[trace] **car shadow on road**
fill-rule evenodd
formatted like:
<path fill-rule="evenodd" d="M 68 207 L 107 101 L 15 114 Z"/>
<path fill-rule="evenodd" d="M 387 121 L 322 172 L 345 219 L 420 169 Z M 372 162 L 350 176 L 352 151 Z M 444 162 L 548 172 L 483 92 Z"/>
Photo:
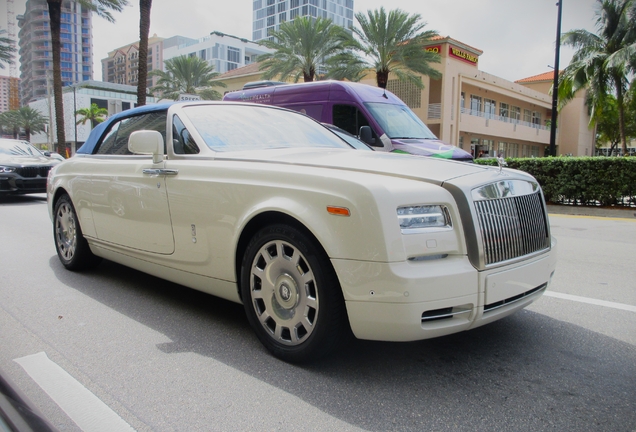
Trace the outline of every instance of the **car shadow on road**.
<path fill-rule="evenodd" d="M 41 205 L 46 202 L 46 194 L 34 194 L 32 195 L 0 195 L 0 206 L 13 205 L 18 205 L 22 206 L 29 205 Z"/>
<path fill-rule="evenodd" d="M 636 422 L 636 348 L 628 344 L 565 322 L 525 310 L 498 322 L 470 331 L 430 340 L 408 343 L 390 343 L 353 340 L 332 356 L 314 364 L 300 366 L 284 363 L 272 357 L 257 340 L 247 322 L 242 306 L 106 261 L 91 271 L 78 273 L 66 272 L 54 255 L 49 263 L 57 278 L 68 286 L 170 338 L 171 342 L 157 345 L 165 353 L 194 352 L 214 359 L 297 397 L 320 410 L 353 426 L 372 431 L 473 430 L 548 430 L 606 431 L 632 430 Z"/>

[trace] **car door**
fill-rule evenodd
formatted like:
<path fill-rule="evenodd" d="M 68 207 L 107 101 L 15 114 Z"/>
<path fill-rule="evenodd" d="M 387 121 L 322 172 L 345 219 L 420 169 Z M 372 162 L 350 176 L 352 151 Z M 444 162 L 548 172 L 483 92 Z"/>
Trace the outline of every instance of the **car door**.
<path fill-rule="evenodd" d="M 174 250 L 174 243 L 164 175 L 157 175 L 157 169 L 163 168 L 165 163 L 153 164 L 151 155 L 132 155 L 128 149 L 128 138 L 132 132 L 140 130 L 157 130 L 165 137 L 166 123 L 166 111 L 148 113 L 125 118 L 113 124 L 103 137 L 93 157 L 95 163 L 91 177 L 91 192 L 93 196 L 93 216 L 97 237 L 103 241 L 135 249 L 162 254 L 171 254 Z"/>

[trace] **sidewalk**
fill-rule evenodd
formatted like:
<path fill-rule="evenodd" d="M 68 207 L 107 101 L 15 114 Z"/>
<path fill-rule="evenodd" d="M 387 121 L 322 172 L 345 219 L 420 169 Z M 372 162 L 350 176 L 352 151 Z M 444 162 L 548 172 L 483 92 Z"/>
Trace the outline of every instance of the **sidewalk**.
<path fill-rule="evenodd" d="M 548 213 L 551 214 L 578 215 L 583 216 L 606 217 L 617 218 L 636 219 L 636 208 L 608 208 L 598 207 L 580 206 L 558 205 L 547 205 Z"/>

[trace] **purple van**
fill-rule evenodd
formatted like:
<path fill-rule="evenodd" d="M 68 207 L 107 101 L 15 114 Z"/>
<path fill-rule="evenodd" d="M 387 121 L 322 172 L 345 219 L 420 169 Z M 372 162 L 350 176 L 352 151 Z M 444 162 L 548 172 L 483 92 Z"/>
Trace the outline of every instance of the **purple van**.
<path fill-rule="evenodd" d="M 278 106 L 302 112 L 321 122 L 332 124 L 356 136 L 378 151 L 390 151 L 465 161 L 473 161 L 472 155 L 457 147 L 446 144 L 439 140 L 408 106 L 392 93 L 381 88 L 358 83 L 335 81 L 320 81 L 307 83 L 259 86 L 249 83 L 241 90 L 225 94 L 223 101 L 240 101 Z"/>

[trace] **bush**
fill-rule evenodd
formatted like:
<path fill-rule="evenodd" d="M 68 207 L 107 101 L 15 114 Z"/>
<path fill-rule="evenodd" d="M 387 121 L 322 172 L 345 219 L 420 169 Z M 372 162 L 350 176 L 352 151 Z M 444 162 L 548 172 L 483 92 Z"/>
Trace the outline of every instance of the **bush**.
<path fill-rule="evenodd" d="M 583 205 L 620 206 L 636 206 L 636 157 L 548 157 L 546 158 L 506 158 L 507 167 L 526 172 L 534 176 L 542 187 L 546 200 L 551 203 Z M 476 160 L 476 163 L 486 165 L 497 165 L 496 159 Z"/>

